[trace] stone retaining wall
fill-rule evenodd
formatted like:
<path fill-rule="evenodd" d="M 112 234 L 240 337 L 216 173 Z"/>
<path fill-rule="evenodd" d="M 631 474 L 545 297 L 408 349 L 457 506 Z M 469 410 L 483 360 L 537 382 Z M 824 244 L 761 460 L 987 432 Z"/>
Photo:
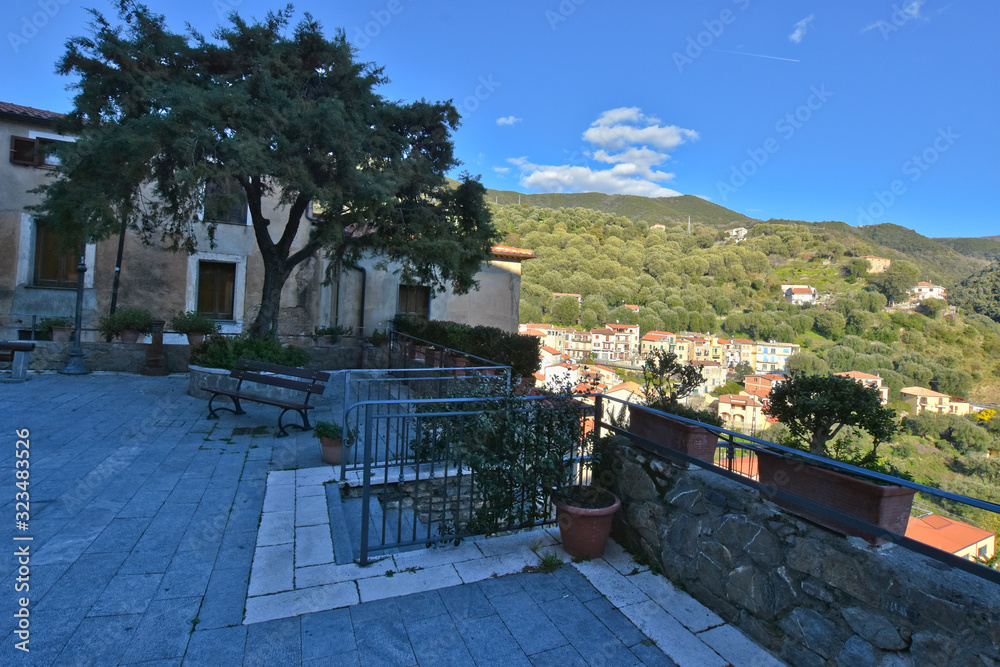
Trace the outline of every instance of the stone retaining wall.
<path fill-rule="evenodd" d="M 614 462 L 615 490 L 624 504 L 615 521 L 615 538 L 656 561 L 671 581 L 792 665 L 891 665 L 1000 664 L 1000 586 L 891 544 L 874 547 L 857 538 L 847 538 L 788 514 L 760 498 L 755 490 L 702 469 L 687 470 L 630 446 L 620 438 Z"/>
<path fill-rule="evenodd" d="M 82 346 L 86 366 L 91 370 L 102 371 L 139 373 L 144 366 L 149 345 L 142 343 L 124 343 L 84 342 Z M 362 347 L 356 344 L 327 347 L 303 347 L 310 355 L 310 360 L 307 364 L 308 368 L 320 370 L 336 370 L 361 367 Z M 73 344 L 45 341 L 35 341 L 36 346 L 29 370 L 59 370 L 66 366 Z M 188 372 L 189 345 L 163 345 L 163 354 L 167 370 L 171 373 Z"/>

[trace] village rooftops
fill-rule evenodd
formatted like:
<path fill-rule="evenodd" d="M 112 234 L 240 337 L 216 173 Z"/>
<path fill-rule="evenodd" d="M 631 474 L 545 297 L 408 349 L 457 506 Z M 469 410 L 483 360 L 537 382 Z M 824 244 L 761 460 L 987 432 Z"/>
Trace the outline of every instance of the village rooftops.
<path fill-rule="evenodd" d="M 869 374 L 857 371 L 849 371 L 845 372 L 836 373 L 834 374 L 838 376 L 848 377 L 854 379 L 882 380 L 881 376 Z"/>
<path fill-rule="evenodd" d="M 724 394 L 719 397 L 719 404 L 726 404 L 749 407 L 749 408 L 764 407 L 752 397 L 747 395 L 731 394 Z"/>
<path fill-rule="evenodd" d="M 926 388 L 913 386 L 915 387 L 905 387 L 900 390 L 900 393 L 915 396 L 933 398 L 958 398 L 956 397 L 952 397 L 947 394 L 934 391 Z"/>

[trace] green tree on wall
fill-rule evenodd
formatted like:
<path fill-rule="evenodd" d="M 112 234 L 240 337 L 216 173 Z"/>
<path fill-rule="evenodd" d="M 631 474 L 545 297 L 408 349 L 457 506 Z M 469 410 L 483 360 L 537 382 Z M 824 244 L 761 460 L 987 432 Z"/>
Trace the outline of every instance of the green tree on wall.
<path fill-rule="evenodd" d="M 879 391 L 865 386 L 848 377 L 829 375 L 808 375 L 793 377 L 773 387 L 770 394 L 770 403 L 765 412 L 787 426 L 793 437 L 809 446 L 809 450 L 813 455 L 828 456 L 827 443 L 846 426 L 859 427 L 873 437 L 873 445 L 869 457 L 874 461 L 878 445 L 890 439 L 899 427 L 894 411 L 881 405 Z"/>

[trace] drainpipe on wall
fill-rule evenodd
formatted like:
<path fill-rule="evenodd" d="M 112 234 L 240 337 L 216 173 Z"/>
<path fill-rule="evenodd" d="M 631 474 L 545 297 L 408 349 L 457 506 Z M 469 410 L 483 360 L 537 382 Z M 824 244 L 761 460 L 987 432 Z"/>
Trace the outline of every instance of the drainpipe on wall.
<path fill-rule="evenodd" d="M 123 254 L 123 249 L 126 231 L 126 219 L 123 218 L 119 239 L 116 262 L 114 272 L 113 285 L 110 306 L 110 314 L 114 314 L 116 310 L 118 292 Z"/>
<path fill-rule="evenodd" d="M 359 324 L 359 335 L 364 338 L 365 320 L 366 290 L 367 274 L 366 269 L 359 266 L 358 269 L 362 274 L 361 285 L 360 311 Z"/>

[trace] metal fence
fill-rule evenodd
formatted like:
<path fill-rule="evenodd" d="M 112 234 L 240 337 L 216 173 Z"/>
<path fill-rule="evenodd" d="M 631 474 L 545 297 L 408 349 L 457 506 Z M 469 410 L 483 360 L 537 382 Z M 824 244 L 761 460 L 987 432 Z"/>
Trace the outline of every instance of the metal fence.
<path fill-rule="evenodd" d="M 342 477 L 346 473 L 349 485 L 361 487 L 361 534 L 358 555 L 363 566 L 371 556 L 436 542 L 446 542 L 484 533 L 483 525 L 499 510 L 488 501 L 495 484 L 482 484 L 482 422 L 501 409 L 514 407 L 511 414 L 524 413 L 524 426 L 530 427 L 532 409 L 560 409 L 538 403 L 552 400 L 548 397 L 498 397 L 414 399 L 357 402 L 348 411 L 365 416 L 358 444 L 360 464 L 342 465 Z M 490 530 L 513 530 L 553 523 L 554 512 L 547 504 L 547 494 L 537 486 L 526 482 L 513 505 L 502 509 L 508 518 Z M 585 483 L 588 456 L 584 439 L 585 424 L 592 414 L 592 407 L 576 402 L 561 408 L 570 411 L 575 428 L 563 434 L 557 446 L 565 445 L 564 460 L 571 483 Z M 504 462 L 506 478 L 533 479 L 533 460 L 515 455 Z M 494 436 L 515 438 L 525 430 L 515 429 Z"/>

